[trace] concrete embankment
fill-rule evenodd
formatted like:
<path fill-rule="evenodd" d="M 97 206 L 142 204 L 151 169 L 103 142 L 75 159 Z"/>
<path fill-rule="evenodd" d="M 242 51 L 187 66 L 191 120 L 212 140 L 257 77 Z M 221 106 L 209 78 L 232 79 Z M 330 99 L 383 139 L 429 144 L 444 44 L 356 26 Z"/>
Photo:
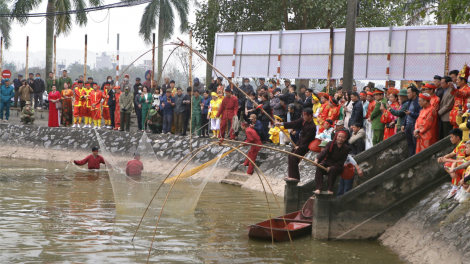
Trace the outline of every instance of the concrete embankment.
<path fill-rule="evenodd" d="M 470 201 L 460 204 L 453 200 L 449 200 L 445 198 L 450 188 L 450 183 L 446 183 L 428 195 L 393 226 L 388 229 L 380 238 L 381 242 L 392 249 L 404 259 L 412 263 L 421 264 L 464 263 L 470 263 Z"/>
<path fill-rule="evenodd" d="M 41 160 L 51 161 L 65 163 L 73 159 L 81 159 L 90 153 L 91 147 L 99 145 L 94 130 L 90 129 L 53 128 L 25 125 L 0 124 L 0 157 Z M 152 134 L 147 136 L 152 142 L 151 144 L 156 155 L 164 165 L 163 171 L 172 166 L 190 151 L 190 145 L 194 149 L 208 144 L 215 140 L 206 138 L 194 139 L 190 143 L 189 138 L 171 135 Z M 260 169 L 264 172 L 273 188 L 273 193 L 284 196 L 284 183 L 283 178 L 287 176 L 287 155 L 270 150 L 262 150 L 265 158 L 260 165 Z M 105 130 L 97 130 L 112 155 L 124 157 L 131 157 L 136 150 L 143 132 L 121 132 Z M 221 160 L 215 172 L 210 177 L 209 181 L 221 182 L 238 163 L 243 157 L 241 153 L 234 152 Z M 189 168 L 202 164 L 217 157 L 221 153 L 228 151 L 229 147 L 214 146 L 209 147 L 197 155 L 191 162 Z M 260 191 L 264 191 L 256 173 L 241 185 L 242 187 Z M 309 164 L 302 167 L 302 181 L 306 182 L 313 179 L 315 168 Z M 242 151 L 247 153 L 249 147 L 243 147 Z M 284 146 L 283 150 L 290 150 Z"/>

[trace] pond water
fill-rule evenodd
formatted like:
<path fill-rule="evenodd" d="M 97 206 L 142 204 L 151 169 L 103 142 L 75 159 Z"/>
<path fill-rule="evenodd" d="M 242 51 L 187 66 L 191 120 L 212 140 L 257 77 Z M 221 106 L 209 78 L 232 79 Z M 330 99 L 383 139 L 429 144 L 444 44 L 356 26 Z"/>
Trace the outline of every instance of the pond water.
<path fill-rule="evenodd" d="M 62 263 L 146 263 L 156 219 L 146 218 L 134 241 L 131 241 L 140 218 L 116 215 L 112 187 L 107 172 L 64 172 L 64 164 L 22 160 L 0 159 L 0 263 L 29 263 L 33 262 Z M 246 227 L 250 224 L 266 220 L 269 214 L 266 199 L 263 193 L 217 183 L 208 183 L 201 196 L 194 214 L 184 217 L 162 219 L 159 224 L 149 261 L 157 263 L 296 263 L 290 242 L 275 243 L 273 247 L 270 241 L 248 240 Z M 392 251 L 375 241 L 345 242 L 327 242 L 315 241 L 309 236 L 293 241 L 299 263 L 404 263 Z M 276 216 L 280 215 L 273 199 L 270 195 L 271 212 Z M 283 199 L 278 197 L 280 203 Z"/>

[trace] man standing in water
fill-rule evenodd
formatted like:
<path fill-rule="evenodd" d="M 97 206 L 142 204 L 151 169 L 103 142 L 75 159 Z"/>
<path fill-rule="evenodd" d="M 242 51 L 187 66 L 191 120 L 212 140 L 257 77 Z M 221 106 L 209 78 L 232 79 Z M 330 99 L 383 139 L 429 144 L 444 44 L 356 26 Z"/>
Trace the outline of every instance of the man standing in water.
<path fill-rule="evenodd" d="M 70 160 L 76 165 L 81 166 L 87 164 L 88 164 L 88 168 L 89 170 L 96 169 L 100 169 L 100 164 L 105 164 L 106 166 L 104 158 L 102 156 L 98 155 L 99 150 L 98 147 L 93 147 L 92 150 L 92 154 L 88 156 L 84 159 L 79 161 L 77 160 Z"/>
<path fill-rule="evenodd" d="M 135 178 L 140 178 L 141 176 L 142 170 L 144 169 L 143 164 L 140 160 L 140 154 L 138 153 L 134 153 L 134 159 L 128 162 L 126 168 L 126 174 L 128 177 Z"/>

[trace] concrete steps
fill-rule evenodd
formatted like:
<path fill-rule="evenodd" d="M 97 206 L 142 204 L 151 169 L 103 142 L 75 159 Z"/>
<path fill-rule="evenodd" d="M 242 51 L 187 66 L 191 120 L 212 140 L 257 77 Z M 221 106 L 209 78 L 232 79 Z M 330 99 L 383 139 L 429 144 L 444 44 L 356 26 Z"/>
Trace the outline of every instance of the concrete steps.
<path fill-rule="evenodd" d="M 244 172 L 238 171 L 234 171 L 230 172 L 228 176 L 220 182 L 222 183 L 229 184 L 237 186 L 242 186 L 244 182 L 245 182 L 251 177 L 247 175 L 246 176 L 246 169 Z"/>

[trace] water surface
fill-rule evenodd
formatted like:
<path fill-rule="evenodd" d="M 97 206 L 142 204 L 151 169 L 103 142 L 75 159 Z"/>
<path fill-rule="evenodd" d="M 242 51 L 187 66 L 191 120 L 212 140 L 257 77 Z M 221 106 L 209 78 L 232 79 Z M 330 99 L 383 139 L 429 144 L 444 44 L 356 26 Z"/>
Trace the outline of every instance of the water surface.
<path fill-rule="evenodd" d="M 145 263 L 156 222 L 155 219 L 145 219 L 133 243 L 131 240 L 140 218 L 116 215 L 112 188 L 107 172 L 64 172 L 65 164 L 20 160 L 0 159 L 0 263 L 46 262 L 51 263 Z M 194 214 L 184 217 L 162 219 L 157 231 L 150 260 L 154 262 L 167 263 L 296 263 L 290 242 L 276 243 L 272 246 L 270 242 L 251 240 L 247 237 L 247 225 L 267 219 L 269 214 L 266 199 L 263 193 L 223 184 L 208 183 L 201 196 Z M 325 242 L 315 241 L 309 236 L 293 241 L 299 263 L 404 263 L 392 251 L 376 242 Z M 271 195 L 269 199 L 273 213 L 276 217 L 280 214 Z"/>

